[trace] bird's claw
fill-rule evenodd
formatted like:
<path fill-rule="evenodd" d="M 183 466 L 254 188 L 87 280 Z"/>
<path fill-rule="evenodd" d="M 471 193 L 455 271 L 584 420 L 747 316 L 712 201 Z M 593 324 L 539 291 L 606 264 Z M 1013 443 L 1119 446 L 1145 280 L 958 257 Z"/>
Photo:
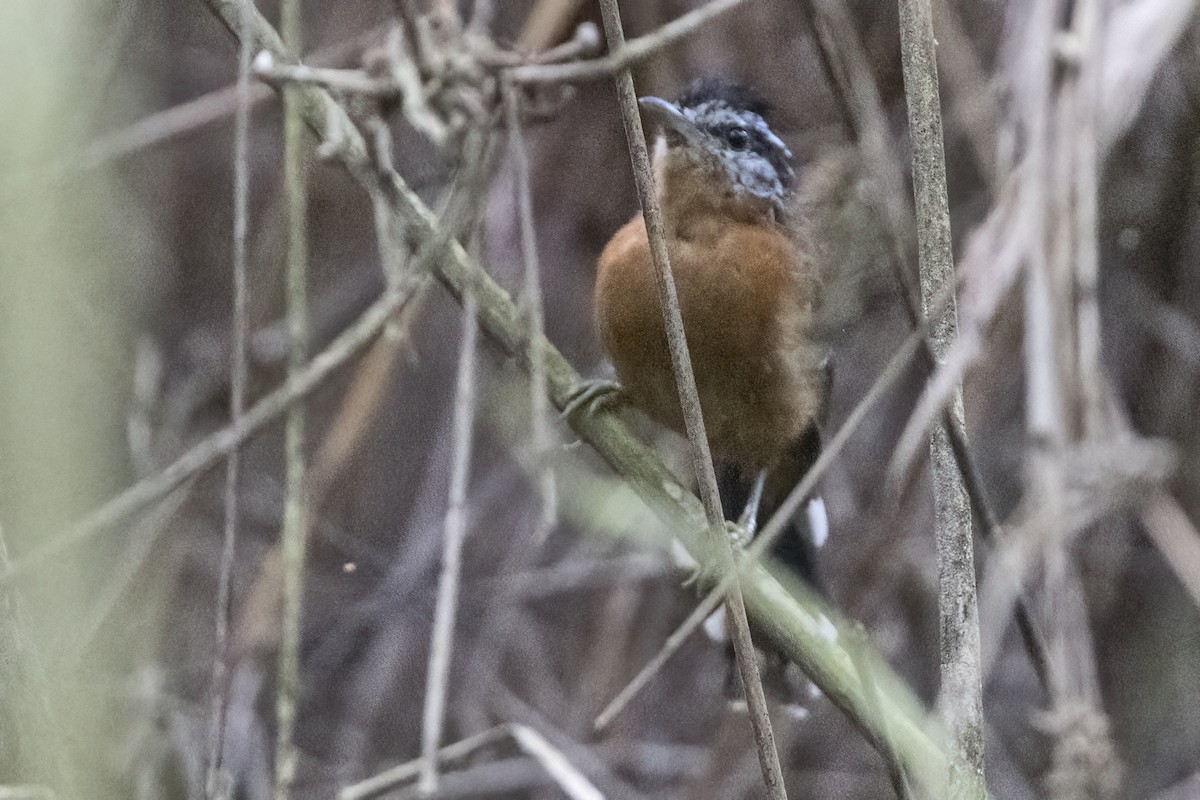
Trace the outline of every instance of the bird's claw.
<path fill-rule="evenodd" d="M 607 407 L 611 407 L 620 403 L 622 399 L 622 387 L 617 381 L 604 379 L 588 379 L 582 381 L 575 387 L 560 413 L 563 418 L 569 418 L 579 411 L 586 409 L 587 413 L 594 415 Z"/>
<path fill-rule="evenodd" d="M 738 522 L 726 521 L 725 526 L 726 533 L 736 552 L 745 549 L 753 539 L 755 533 L 746 521 Z"/>
<path fill-rule="evenodd" d="M 716 568 L 710 563 L 701 563 L 691 568 L 687 577 L 683 580 L 681 584 L 684 588 L 688 588 L 706 586 L 715 584 L 721 575 L 720 570 Z"/>
<path fill-rule="evenodd" d="M 691 564 L 687 566 L 688 576 L 682 582 L 682 586 L 687 587 L 716 583 L 721 576 L 721 568 L 718 561 L 706 560 L 701 562 Z M 746 548 L 753 539 L 753 531 L 744 524 L 727 520 L 725 523 L 724 532 L 731 542 L 736 555 Z"/>

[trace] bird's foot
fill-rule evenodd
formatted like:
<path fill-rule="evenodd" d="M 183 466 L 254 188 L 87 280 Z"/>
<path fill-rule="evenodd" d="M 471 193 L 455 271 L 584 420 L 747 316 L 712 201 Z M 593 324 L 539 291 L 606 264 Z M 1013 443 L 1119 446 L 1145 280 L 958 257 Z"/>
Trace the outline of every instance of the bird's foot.
<path fill-rule="evenodd" d="M 698 562 L 688 556 L 686 562 L 677 556 L 676 560 L 679 565 L 688 571 L 688 575 L 681 584 L 685 587 L 714 584 L 721 578 L 723 569 L 721 559 Z M 727 521 L 724 524 L 724 532 L 736 553 L 740 553 L 753 539 L 753 529 L 740 522 Z M 681 551 L 683 546 L 677 545 Z"/>
<path fill-rule="evenodd" d="M 720 576 L 720 570 L 716 568 L 710 563 L 693 563 L 687 570 L 687 577 L 684 578 L 681 585 L 686 588 L 706 586 L 715 583 Z"/>
<path fill-rule="evenodd" d="M 739 551 L 744 549 L 752 542 L 754 535 L 754 526 L 747 523 L 744 519 L 737 522 L 726 521 L 725 526 L 725 530 L 735 551 Z"/>
<path fill-rule="evenodd" d="M 621 385 L 616 381 L 605 379 L 587 379 L 579 382 L 564 405 L 561 415 L 564 418 L 569 418 L 581 410 L 586 410 L 588 414 L 595 414 L 606 408 L 614 407 L 623 401 L 624 395 Z"/>

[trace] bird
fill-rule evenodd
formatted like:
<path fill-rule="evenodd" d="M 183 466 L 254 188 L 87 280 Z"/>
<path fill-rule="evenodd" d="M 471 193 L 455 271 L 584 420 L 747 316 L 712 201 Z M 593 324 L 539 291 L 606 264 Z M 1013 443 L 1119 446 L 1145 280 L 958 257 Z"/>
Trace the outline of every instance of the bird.
<path fill-rule="evenodd" d="M 652 166 L 686 338 L 726 519 L 740 522 L 748 537 L 783 501 L 820 454 L 820 428 L 827 406 L 832 373 L 828 349 L 817 337 L 821 285 L 818 254 L 809 239 L 796 195 L 796 176 L 789 148 L 768 123 L 771 107 L 758 93 L 744 85 L 708 78 L 696 83 L 673 102 L 657 97 L 639 98 L 641 112 L 653 132 Z M 594 383 L 579 394 L 582 402 L 618 397 L 660 423 L 683 434 L 684 423 L 669 352 L 645 222 L 639 213 L 612 236 L 598 258 L 594 294 L 595 327 L 617 375 L 616 383 Z M 813 496 L 772 547 L 776 558 L 820 592 L 814 554 L 829 530 L 821 499 Z"/>

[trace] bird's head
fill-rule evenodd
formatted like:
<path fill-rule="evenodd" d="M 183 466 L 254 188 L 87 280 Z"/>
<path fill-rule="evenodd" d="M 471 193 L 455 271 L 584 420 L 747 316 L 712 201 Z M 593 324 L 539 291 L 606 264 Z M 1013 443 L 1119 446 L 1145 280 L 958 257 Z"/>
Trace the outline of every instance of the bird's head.
<path fill-rule="evenodd" d="M 696 84 L 674 103 L 655 97 L 642 97 L 639 101 L 644 117 L 659 134 L 654 151 L 654 160 L 660 182 L 684 182 L 703 185 L 703 190 L 716 193 L 729 202 L 784 212 L 795 183 L 795 174 L 790 163 L 793 154 L 766 122 L 770 107 L 758 94 L 743 86 L 717 80 L 705 80 Z M 677 187 L 663 187 L 663 191 L 674 192 Z"/>

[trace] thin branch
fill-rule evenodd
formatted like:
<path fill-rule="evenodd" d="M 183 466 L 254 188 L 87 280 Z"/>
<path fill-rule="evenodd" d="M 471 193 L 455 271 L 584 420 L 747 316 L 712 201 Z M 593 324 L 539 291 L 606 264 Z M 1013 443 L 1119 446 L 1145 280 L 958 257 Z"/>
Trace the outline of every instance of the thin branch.
<path fill-rule="evenodd" d="M 472 451 L 475 404 L 475 371 L 478 330 L 475 298 L 469 293 L 463 297 L 462 340 L 458 365 L 453 430 L 454 442 L 448 504 L 444 520 L 442 564 L 437 594 L 426 682 L 422 729 L 422 765 L 420 787 L 422 792 L 433 793 L 438 786 L 437 753 L 443 729 L 458 601 L 463 542 L 467 525 L 467 489 Z"/>
<path fill-rule="evenodd" d="M 1104 384 L 1101 349 L 1101 326 L 1099 302 L 1099 262 L 1098 221 L 1099 185 L 1098 110 L 1102 102 L 1100 92 L 1103 67 L 1099 46 L 1103 36 L 1102 24 L 1105 4 L 1081 1 L 1074 10 L 1075 20 L 1073 35 L 1077 40 L 1082 54 L 1090 56 L 1077 65 L 1073 83 L 1074 138 L 1070 145 L 1073 170 L 1071 192 L 1073 200 L 1068 228 L 1073 235 L 1074 253 L 1075 342 L 1077 370 L 1077 414 L 1085 437 L 1099 436 L 1106 425 L 1106 413 L 1103 400 Z"/>
<path fill-rule="evenodd" d="M 426 757 L 422 757 L 396 766 L 360 782 L 344 788 L 338 792 L 337 800 L 370 800 L 395 789 L 402 784 L 419 776 L 424 768 Z M 502 741 L 507 737 L 506 726 L 500 725 L 441 748 L 436 752 L 435 756 L 441 766 L 463 760 L 479 750 Z"/>
<path fill-rule="evenodd" d="M 984 743 L 979 629 L 970 502 L 946 423 L 933 430 L 930 448 L 938 555 L 941 683 L 939 698 L 942 716 L 959 756 L 951 765 L 951 793 L 965 796 L 971 779 L 961 774 L 964 769 L 982 777 Z M 957 313 L 953 294 L 940 314 L 930 316 L 930 306 L 941 291 L 955 283 L 934 37 L 930 0 L 899 0 L 901 54 L 913 154 L 913 174 L 922 301 L 926 317 L 930 319 L 934 361 L 944 358 L 957 334 Z M 954 393 L 948 413 L 956 426 L 963 420 L 961 386 Z"/>
<path fill-rule="evenodd" d="M 251 28 L 250 0 L 243 0 L 239 54 L 234 145 L 233 232 L 232 255 L 233 295 L 230 382 L 230 420 L 236 425 L 244 413 L 248 369 L 247 346 L 249 332 L 247 286 L 247 248 L 250 168 L 249 161 L 249 124 L 251 103 L 250 38 L 244 34 Z M 210 718 L 208 736 L 206 795 L 209 800 L 230 796 L 232 789 L 222 770 L 224 731 L 228 708 L 227 684 L 232 573 L 235 559 L 238 521 L 237 492 L 240 462 L 239 451 L 236 447 L 227 457 L 224 493 L 224 529 L 219 571 L 215 618 L 214 653 L 210 689 Z"/>
<path fill-rule="evenodd" d="M 704 6 L 687 13 L 660 27 L 653 33 L 623 42 L 620 47 L 613 47 L 610 41 L 609 54 L 601 58 L 562 64 L 531 64 L 513 68 L 507 73 L 508 78 L 517 84 L 535 84 L 581 82 L 611 77 L 645 60 L 690 35 L 698 28 L 742 4 L 743 0 L 715 0 Z"/>
<path fill-rule="evenodd" d="M 726 573 L 731 575 L 725 601 L 732 628 L 734 648 L 754 734 L 763 779 L 770 797 L 779 800 L 787 798 L 782 773 L 738 576 L 737 555 L 732 542 L 725 532 L 723 512 L 686 338 L 674 278 L 672 274 L 662 213 L 658 202 L 631 72 L 626 65 L 616 77 L 617 92 L 647 234 L 676 385 L 701 497 L 712 536 L 724 539 L 723 561 Z M 624 36 L 617 0 L 600 0 L 603 24 L 610 51 L 618 54 L 624 46 Z"/>
<path fill-rule="evenodd" d="M 584 7 L 586 0 L 538 0 L 529 11 L 515 46 L 518 51 L 537 54 L 550 48 L 564 36 L 570 25 Z"/>
<path fill-rule="evenodd" d="M 527 725 L 511 724 L 507 727 L 517 746 L 524 752 L 534 758 L 570 800 L 604 800 L 604 795 L 570 761 L 567 757 L 544 736 L 535 729 Z"/>
<path fill-rule="evenodd" d="M 535 760 L 570 800 L 603 800 L 604 795 L 567 758 L 564 754 L 539 732 L 527 725 L 510 723 L 497 726 L 437 750 L 433 757 L 443 766 L 463 760 L 481 749 L 510 740 L 523 752 Z M 393 791 L 420 774 L 426 759 L 421 758 L 392 767 L 384 772 L 341 790 L 337 796 L 338 800 L 368 800 Z"/>
<path fill-rule="evenodd" d="M 709 593 L 667 639 L 657 652 L 621 690 L 596 717 L 593 723 L 593 730 L 598 734 L 602 733 L 649 682 L 690 636 L 715 611 L 722 601 L 723 593 L 715 590 Z"/>
<path fill-rule="evenodd" d="M 238 109 L 240 86 L 236 82 L 191 100 L 148 115 L 121 129 L 100 137 L 84 145 L 66 161 L 53 169 L 66 177 L 84 173 L 166 142 L 223 119 Z M 382 32 L 383 27 L 376 27 L 350 39 L 314 53 L 310 58 L 313 65 L 323 66 L 342 62 L 361 52 L 367 44 Z M 254 108 L 277 95 L 272 87 L 255 83 L 250 88 L 250 107 Z"/>
<path fill-rule="evenodd" d="M 1148 533 L 1196 605 L 1200 608 L 1200 531 L 1195 527 L 1178 501 L 1169 495 L 1161 493 L 1145 504 L 1141 510 L 1141 518 Z"/>
<path fill-rule="evenodd" d="M 134 581 L 145 567 L 153 549 L 167 530 L 171 521 L 192 495 L 193 483 L 187 483 L 166 496 L 138 520 L 127 532 L 127 543 L 113 563 L 117 566 L 107 575 L 104 587 L 96 592 L 87 613 L 80 622 L 79 633 L 72 643 L 71 659 L 78 664 L 89 654 L 102 630 L 117 610 L 118 603 L 128 594 Z"/>
<path fill-rule="evenodd" d="M 283 603 L 276 700 L 276 739 L 274 800 L 290 800 L 298 766 L 298 754 L 293 740 L 300 696 L 300 656 L 302 604 L 308 527 L 305 446 L 305 418 L 303 402 L 296 402 L 288 410 L 285 425 L 285 501 L 282 534 Z M 286 285 L 289 343 L 288 376 L 293 379 L 304 370 L 308 346 L 307 253 L 307 187 L 304 106 L 305 98 L 296 86 L 285 86 L 283 93 L 284 117 L 284 182 L 288 233 Z M 299 0 L 282 0 L 281 5 L 281 26 L 284 49 L 297 59 L 301 51 L 301 9 Z"/>
<path fill-rule="evenodd" d="M 537 241 L 533 220 L 533 204 L 529 158 L 521 122 L 521 96 L 519 88 L 507 83 L 504 89 L 508 130 L 513 157 L 524 269 L 523 305 L 528 316 L 530 341 L 535 348 L 544 340 L 544 306 Z M 533 538 L 535 546 L 544 542 L 556 523 L 557 511 L 557 491 L 550 456 L 554 441 L 546 392 L 546 379 L 541 353 L 533 352 L 530 375 L 531 422 L 534 457 L 542 501 L 541 512 Z"/>
<path fill-rule="evenodd" d="M 401 86 L 387 76 L 372 76 L 360 69 L 323 68 L 301 64 L 277 64 L 265 51 L 256 57 L 253 65 L 255 75 L 269 83 L 306 83 L 320 86 L 334 92 L 380 97 L 393 97 L 401 93 Z"/>

